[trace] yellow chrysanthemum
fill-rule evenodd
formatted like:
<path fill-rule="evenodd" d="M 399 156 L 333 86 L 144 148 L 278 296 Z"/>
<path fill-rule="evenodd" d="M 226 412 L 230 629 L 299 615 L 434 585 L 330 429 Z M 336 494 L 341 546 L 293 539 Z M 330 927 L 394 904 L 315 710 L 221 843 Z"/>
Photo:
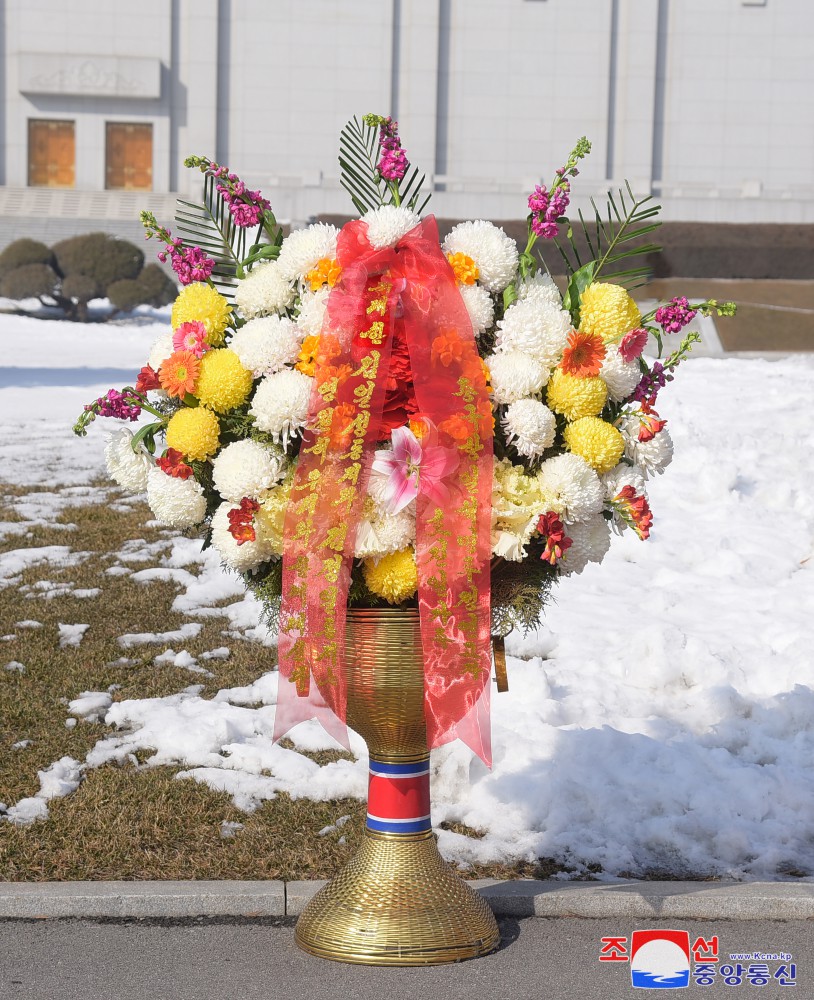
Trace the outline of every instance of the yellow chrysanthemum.
<path fill-rule="evenodd" d="M 480 271 L 474 260 L 466 254 L 461 252 L 457 253 L 447 254 L 447 258 L 452 268 L 458 283 L 464 285 L 472 285 L 477 281 L 480 276 Z"/>
<path fill-rule="evenodd" d="M 219 413 L 224 413 L 242 404 L 246 399 L 252 387 L 252 373 L 243 367 L 236 353 L 226 347 L 206 352 L 201 360 L 200 373 L 197 384 L 196 394 L 201 402 Z"/>
<path fill-rule="evenodd" d="M 179 294 L 172 308 L 171 319 L 173 330 L 177 329 L 183 322 L 199 321 L 205 326 L 207 333 L 207 342 L 212 346 L 218 346 L 223 343 L 225 330 L 229 327 L 231 318 L 231 308 L 227 300 L 208 284 L 199 282 L 187 285 Z"/>
<path fill-rule="evenodd" d="M 305 275 L 305 280 L 309 285 L 312 292 L 316 292 L 327 283 L 330 287 L 334 287 L 341 275 L 341 267 L 337 260 L 326 257 L 319 260 L 312 270 Z"/>
<path fill-rule="evenodd" d="M 547 387 L 547 403 L 550 409 L 564 416 L 569 420 L 575 420 L 583 417 L 594 416 L 600 413 L 607 399 L 607 384 L 597 376 L 583 378 L 567 374 L 558 368 L 554 370 Z"/>
<path fill-rule="evenodd" d="M 581 295 L 579 331 L 600 336 L 604 343 L 616 342 L 626 333 L 640 326 L 641 322 L 641 315 L 637 305 L 624 288 L 614 284 L 597 282 L 589 285 Z"/>
<path fill-rule="evenodd" d="M 167 427 L 166 440 L 168 448 L 173 448 L 180 452 L 189 460 L 206 460 L 218 450 L 220 429 L 218 417 L 212 410 L 205 407 L 188 407 L 184 406 L 172 416 Z"/>
<path fill-rule="evenodd" d="M 563 433 L 566 445 L 571 452 L 582 457 L 600 474 L 608 472 L 618 464 L 624 451 L 625 441 L 619 430 L 609 423 L 593 416 L 586 416 L 567 425 Z"/>
<path fill-rule="evenodd" d="M 285 481 L 273 489 L 261 502 L 260 510 L 255 514 L 254 525 L 257 532 L 258 540 L 269 547 L 273 554 L 280 556 L 283 555 L 284 527 L 293 481 L 293 472 L 286 477 Z"/>
<path fill-rule="evenodd" d="M 383 598 L 390 604 L 399 604 L 415 595 L 418 583 L 415 550 L 411 547 L 384 556 L 378 560 L 366 559 L 363 563 L 363 571 L 366 585 L 373 594 Z"/>

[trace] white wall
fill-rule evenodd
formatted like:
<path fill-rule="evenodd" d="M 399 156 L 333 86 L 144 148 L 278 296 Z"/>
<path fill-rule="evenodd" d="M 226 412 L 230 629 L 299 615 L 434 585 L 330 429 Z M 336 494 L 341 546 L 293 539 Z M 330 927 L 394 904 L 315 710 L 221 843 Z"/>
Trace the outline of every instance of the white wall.
<path fill-rule="evenodd" d="M 814 222 L 814 61 L 810 57 L 814 9 L 808 0 L 500 0 L 137 0 L 6 0 L 3 42 L 6 52 L 3 180 L 9 187 L 26 185 L 28 119 L 35 116 L 76 120 L 78 189 L 104 188 L 104 122 L 151 121 L 154 135 L 154 190 L 195 190 L 200 178 L 180 165 L 189 152 L 208 153 L 266 190 L 280 216 L 301 220 L 322 211 L 349 211 L 349 200 L 338 185 L 338 132 L 351 115 L 395 110 L 409 156 L 437 180 L 434 211 L 450 216 L 522 217 L 530 186 L 550 177 L 580 135 L 587 134 L 595 146 L 577 187 L 579 205 L 608 185 L 630 179 L 637 192 L 655 194 L 664 204 L 666 218 Z M 159 95 L 122 97 L 114 87 L 100 95 L 21 92 L 19 53 L 41 54 L 44 65 L 113 56 L 161 63 Z"/>

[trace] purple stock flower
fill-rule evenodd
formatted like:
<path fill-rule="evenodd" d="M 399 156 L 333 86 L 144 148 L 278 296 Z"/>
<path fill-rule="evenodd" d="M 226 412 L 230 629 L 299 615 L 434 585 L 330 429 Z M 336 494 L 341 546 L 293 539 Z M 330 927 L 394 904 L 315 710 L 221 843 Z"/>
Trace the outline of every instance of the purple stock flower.
<path fill-rule="evenodd" d="M 400 181 L 405 175 L 409 164 L 398 133 L 398 123 L 388 116 L 380 121 L 379 144 L 381 155 L 377 167 L 382 178 L 389 181 Z"/>
<path fill-rule="evenodd" d="M 207 257 L 201 248 L 197 247 L 184 248 L 170 244 L 167 249 L 171 257 L 172 268 L 177 274 L 181 284 L 186 285 L 195 282 L 208 280 L 215 266 L 214 259 Z"/>
<path fill-rule="evenodd" d="M 688 299 L 682 296 L 673 298 L 668 304 L 657 309 L 655 313 L 655 319 L 667 333 L 679 333 L 695 316 L 697 311 L 690 308 Z"/>
<path fill-rule="evenodd" d="M 270 206 L 268 200 L 264 199 L 259 191 L 249 191 L 244 183 L 235 173 L 229 173 L 226 167 L 215 167 L 211 171 L 212 175 L 222 181 L 215 186 L 217 190 L 226 204 L 236 226 L 243 228 L 258 226 L 262 220 L 263 214 Z"/>
<path fill-rule="evenodd" d="M 545 186 L 537 185 L 528 200 L 528 207 L 532 214 L 531 223 L 531 229 L 537 237 L 545 239 L 552 239 L 556 237 L 558 232 L 558 219 L 565 214 L 570 200 L 570 182 L 563 176 L 564 167 L 557 171 L 558 179 L 553 190 L 550 194 Z"/>
<path fill-rule="evenodd" d="M 674 376 L 661 362 L 655 361 L 649 373 L 644 374 L 632 394 L 631 399 L 641 402 L 646 402 L 653 406 L 660 388 L 664 387 L 666 383 L 673 380 Z"/>
<path fill-rule="evenodd" d="M 527 201 L 530 212 L 543 214 L 547 211 L 549 203 L 549 196 L 545 186 L 537 185 Z"/>
<path fill-rule="evenodd" d="M 133 396 L 111 388 L 106 395 L 97 399 L 94 403 L 89 404 L 84 407 L 85 411 L 92 411 L 103 417 L 111 417 L 133 421 L 137 419 L 141 412 L 141 408 Z"/>

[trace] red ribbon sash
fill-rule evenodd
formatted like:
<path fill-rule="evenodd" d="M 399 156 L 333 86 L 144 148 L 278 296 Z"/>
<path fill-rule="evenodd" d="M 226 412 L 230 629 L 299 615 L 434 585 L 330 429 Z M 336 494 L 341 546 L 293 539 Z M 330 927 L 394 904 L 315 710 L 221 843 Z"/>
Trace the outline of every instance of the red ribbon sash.
<path fill-rule="evenodd" d="M 300 721 L 315 717 L 346 746 L 346 691 L 343 662 L 346 607 L 357 527 L 361 517 L 373 455 L 381 430 L 393 344 L 407 344 L 418 412 L 433 421 L 445 446 L 456 450 L 459 468 L 444 481 L 452 497 L 443 506 L 420 489 L 416 502 L 416 551 L 420 621 L 425 665 L 425 719 L 431 748 L 461 737 L 488 765 L 491 761 L 488 714 L 489 681 L 491 668 L 489 588 L 493 420 L 484 367 L 475 344 L 471 322 L 447 260 L 440 249 L 436 220 L 429 216 L 391 248 L 376 251 L 367 240 L 367 225 L 359 220 L 347 224 L 339 234 L 337 256 L 343 275 L 330 295 L 316 360 L 308 427 L 302 445 L 286 518 L 279 659 L 280 683 L 274 736 L 276 740 Z"/>

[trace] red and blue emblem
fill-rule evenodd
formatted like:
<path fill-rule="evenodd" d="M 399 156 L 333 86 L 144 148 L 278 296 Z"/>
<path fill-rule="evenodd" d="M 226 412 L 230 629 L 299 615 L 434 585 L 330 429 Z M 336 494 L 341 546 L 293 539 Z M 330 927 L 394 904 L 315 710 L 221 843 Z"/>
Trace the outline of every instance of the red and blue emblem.
<path fill-rule="evenodd" d="M 421 761 L 404 763 L 390 763 L 370 759 L 368 809 L 366 826 L 369 830 L 381 833 L 409 834 L 431 831 L 429 773 L 429 759 Z"/>

